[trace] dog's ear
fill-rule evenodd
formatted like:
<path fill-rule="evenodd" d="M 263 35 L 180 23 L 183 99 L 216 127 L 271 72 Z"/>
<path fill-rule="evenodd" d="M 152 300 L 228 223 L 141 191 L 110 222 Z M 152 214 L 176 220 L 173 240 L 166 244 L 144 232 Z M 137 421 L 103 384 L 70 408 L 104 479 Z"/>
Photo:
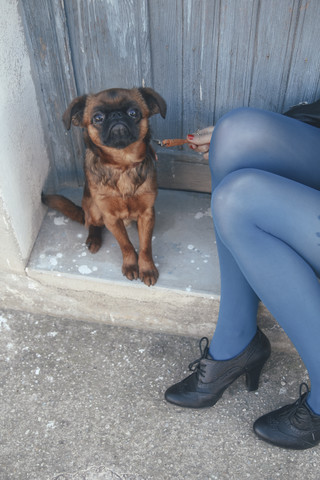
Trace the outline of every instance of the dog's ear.
<path fill-rule="evenodd" d="M 138 89 L 141 94 L 146 102 L 150 112 L 150 116 L 155 114 L 160 113 L 163 118 L 165 118 L 167 109 L 166 103 L 164 99 L 155 91 L 151 88 L 146 87 L 142 87 Z"/>
<path fill-rule="evenodd" d="M 87 95 L 83 95 L 74 99 L 70 104 L 67 109 L 63 115 L 62 119 L 65 126 L 67 130 L 69 130 L 72 122 L 72 124 L 76 126 L 80 126 L 82 122 L 83 116 L 84 111 L 86 103 Z"/>

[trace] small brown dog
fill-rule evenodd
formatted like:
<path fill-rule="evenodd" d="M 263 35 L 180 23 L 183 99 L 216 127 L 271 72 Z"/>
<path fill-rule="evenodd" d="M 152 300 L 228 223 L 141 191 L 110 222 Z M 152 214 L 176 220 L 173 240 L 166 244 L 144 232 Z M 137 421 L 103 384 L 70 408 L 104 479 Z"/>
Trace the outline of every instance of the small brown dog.
<path fill-rule="evenodd" d="M 85 225 L 90 230 L 86 243 L 92 254 L 99 250 L 102 240 L 101 232 L 104 225 L 112 233 L 118 242 L 123 256 L 122 273 L 130 280 L 139 278 L 148 286 L 155 284 L 159 274 L 152 257 L 152 234 L 155 220 L 154 205 L 157 194 L 156 172 L 154 163 L 155 153 L 149 144 L 150 140 L 149 117 L 159 112 L 164 119 L 166 114 L 166 103 L 162 97 L 151 88 L 119 89 L 115 88 L 100 92 L 94 95 L 84 95 L 74 99 L 63 115 L 63 121 L 68 131 L 72 125 L 83 127 L 86 146 L 85 166 L 85 183 L 82 201 L 82 208 L 60 195 L 42 195 L 42 201 L 49 207 L 59 211 L 68 217 Z M 138 257 L 124 226 L 126 220 L 137 220 L 140 247 Z"/>

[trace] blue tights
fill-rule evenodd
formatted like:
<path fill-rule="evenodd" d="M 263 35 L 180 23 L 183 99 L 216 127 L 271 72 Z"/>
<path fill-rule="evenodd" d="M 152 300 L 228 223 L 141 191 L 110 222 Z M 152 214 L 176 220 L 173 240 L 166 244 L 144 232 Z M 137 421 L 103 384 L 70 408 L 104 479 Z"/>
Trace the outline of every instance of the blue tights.
<path fill-rule="evenodd" d="M 227 114 L 217 124 L 213 133 L 209 158 L 212 177 L 212 207 L 221 271 L 221 300 L 218 320 L 209 351 L 213 359 L 222 360 L 236 356 L 249 344 L 256 332 L 257 307 L 260 299 L 276 319 L 297 349 L 308 371 L 312 389 L 307 402 L 314 412 L 320 414 L 320 285 L 318 279 L 320 275 L 320 129 L 274 113 L 242 107 Z"/>

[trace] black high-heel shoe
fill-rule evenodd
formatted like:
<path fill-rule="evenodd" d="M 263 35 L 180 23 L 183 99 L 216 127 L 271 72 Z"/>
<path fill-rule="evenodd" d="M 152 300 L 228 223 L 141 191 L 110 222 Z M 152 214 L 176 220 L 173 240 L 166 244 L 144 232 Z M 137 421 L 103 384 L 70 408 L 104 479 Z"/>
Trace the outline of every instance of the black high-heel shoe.
<path fill-rule="evenodd" d="M 300 386 L 300 397 L 295 403 L 287 405 L 281 408 L 264 415 L 255 421 L 253 428 L 255 433 L 263 440 L 276 446 L 289 449 L 301 450 L 314 447 L 320 443 L 320 415 L 315 414 L 310 408 L 307 403 L 307 399 L 309 392 L 308 384 L 302 383 Z M 303 388 L 307 390 L 303 394 Z"/>
<path fill-rule="evenodd" d="M 165 393 L 165 399 L 169 402 L 182 407 L 197 408 L 211 407 L 219 400 L 225 390 L 229 386 L 239 377 L 244 374 L 246 375 L 246 384 L 249 391 L 257 390 L 261 371 L 271 352 L 270 342 L 266 336 L 258 329 L 255 336 L 245 350 L 235 357 L 229 360 L 217 361 L 208 356 L 208 339 L 205 337 L 200 340 L 200 345 L 201 357 L 190 364 L 189 369 L 194 372 L 183 380 L 167 389 Z M 204 349 L 201 345 L 205 342 Z"/>

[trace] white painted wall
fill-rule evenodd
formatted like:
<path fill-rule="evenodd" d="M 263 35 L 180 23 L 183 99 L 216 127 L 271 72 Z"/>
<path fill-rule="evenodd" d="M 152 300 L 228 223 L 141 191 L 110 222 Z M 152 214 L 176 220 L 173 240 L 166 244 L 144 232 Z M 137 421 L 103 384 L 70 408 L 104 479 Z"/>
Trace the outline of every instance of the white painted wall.
<path fill-rule="evenodd" d="M 18 0 L 0 0 L 0 157 L 0 271 L 23 271 L 41 224 L 45 210 L 41 204 L 40 195 L 49 167 L 49 162 L 41 122 L 34 83 L 31 74 L 31 65 L 18 7 Z"/>

